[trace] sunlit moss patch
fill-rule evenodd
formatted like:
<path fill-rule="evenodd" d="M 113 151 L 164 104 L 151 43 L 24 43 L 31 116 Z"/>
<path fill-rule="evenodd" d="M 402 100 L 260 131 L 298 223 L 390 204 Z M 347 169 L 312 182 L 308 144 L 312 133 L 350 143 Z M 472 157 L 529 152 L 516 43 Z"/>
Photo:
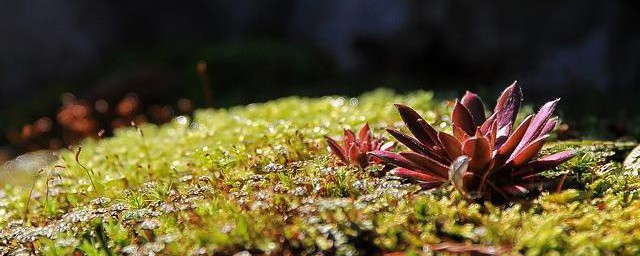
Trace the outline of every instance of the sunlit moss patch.
<path fill-rule="evenodd" d="M 402 96 L 382 89 L 354 98 L 335 96 L 311 99 L 295 97 L 227 109 L 197 111 L 193 117 L 181 116 L 164 126 L 142 125 L 139 130 L 132 128 L 117 130 L 113 138 L 84 141 L 81 152 L 77 148 L 59 152 L 57 161 L 38 170 L 4 170 L 2 175 L 17 176 L 7 171 L 20 172 L 28 180 L 20 183 L 2 182 L 0 193 L 0 254 L 15 253 L 58 255 L 81 253 L 88 255 L 149 254 L 174 255 L 215 254 L 227 255 L 237 253 L 284 255 L 307 255 L 319 252 L 342 255 L 366 255 L 395 252 L 422 254 L 445 252 L 542 255 L 547 254 L 592 255 L 640 255 L 640 178 L 623 168 L 621 161 L 633 145 L 629 143 L 590 141 L 552 142 L 544 151 L 553 153 L 570 147 L 580 152 L 577 157 L 553 170 L 547 175 L 568 175 L 561 193 L 544 194 L 532 201 L 523 201 L 503 206 L 469 203 L 458 193 L 447 187 L 424 192 L 416 185 L 389 175 L 379 175 L 382 167 L 375 164 L 364 169 L 338 165 L 329 153 L 323 135 L 338 137 L 343 128 L 358 129 L 367 121 L 375 134 L 389 139 L 383 128 L 403 126 L 391 103 L 404 103 L 413 107 L 439 129 L 448 130 L 451 102 L 436 100 L 431 92 L 417 92 Z"/>

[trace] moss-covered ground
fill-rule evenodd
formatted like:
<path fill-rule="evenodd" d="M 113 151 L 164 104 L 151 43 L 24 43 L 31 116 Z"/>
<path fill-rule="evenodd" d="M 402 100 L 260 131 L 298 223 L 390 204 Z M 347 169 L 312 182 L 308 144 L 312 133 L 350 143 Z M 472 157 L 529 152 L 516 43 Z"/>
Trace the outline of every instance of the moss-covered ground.
<path fill-rule="evenodd" d="M 403 126 L 391 103 L 404 103 L 415 108 L 440 129 L 447 130 L 450 102 L 435 100 L 429 91 L 402 95 L 379 89 L 356 98 L 328 97 L 309 99 L 294 97 L 222 110 L 199 110 L 192 117 L 178 117 L 171 123 L 161 126 L 146 125 L 118 130 L 113 138 L 85 141 L 82 146 L 60 152 L 55 163 L 32 172 L 32 183 L 19 185 L 6 183 L 0 193 L 0 254 L 85 255 L 156 254 L 162 255 L 229 254 L 307 255 L 318 253 L 344 255 L 372 255 L 386 253 L 428 254 L 439 253 L 552 255 L 640 255 L 640 178 L 624 168 L 621 160 L 634 144 L 594 141 L 551 142 L 545 150 L 551 152 L 570 147 L 579 151 L 580 155 L 549 173 L 569 173 L 564 192 L 544 194 L 536 199 L 503 206 L 468 203 L 455 191 L 446 187 L 430 191 L 420 191 L 418 186 L 389 175 L 379 175 L 381 165 L 362 170 L 353 167 L 338 167 L 322 137 L 325 133 L 337 138 L 343 128 L 359 128 L 368 121 L 376 134 L 388 138 L 382 128 Z"/>

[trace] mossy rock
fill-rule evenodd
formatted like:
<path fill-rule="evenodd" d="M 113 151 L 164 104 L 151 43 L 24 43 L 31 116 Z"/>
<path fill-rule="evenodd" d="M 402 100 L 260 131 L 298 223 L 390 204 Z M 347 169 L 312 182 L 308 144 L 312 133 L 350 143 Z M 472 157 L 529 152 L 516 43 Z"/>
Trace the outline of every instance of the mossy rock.
<path fill-rule="evenodd" d="M 401 122 L 391 103 L 404 103 L 416 109 L 440 129 L 448 129 L 450 102 L 436 100 L 430 91 L 401 95 L 385 90 L 379 90 L 354 98 L 335 96 L 311 99 L 294 97 L 222 110 L 199 110 L 193 118 L 182 116 L 163 126 L 144 125 L 138 130 L 134 128 L 117 130 L 114 137 L 98 141 L 88 140 L 82 143 L 82 150 L 74 149 L 58 152 L 58 161 L 40 170 L 32 170 L 34 178 L 29 185 L 4 184 L 0 197 L 0 253 L 40 253 L 44 255 L 69 255 L 75 253 L 91 255 L 144 254 L 180 255 L 207 254 L 227 255 L 237 253 L 284 255 L 334 254 L 343 255 L 371 255 L 386 253 L 430 254 L 439 253 L 552 255 L 636 255 L 640 253 L 640 178 L 625 171 L 621 161 L 634 144 L 598 141 L 550 142 L 544 151 L 553 152 L 572 147 L 580 152 L 577 157 L 555 169 L 549 174 L 570 172 L 562 193 L 546 193 L 532 200 L 499 206 L 466 202 L 456 191 L 446 187 L 422 192 L 418 186 L 389 175 L 378 175 L 382 166 L 373 166 L 365 170 L 349 167 L 339 167 L 328 153 L 323 135 L 337 136 L 343 128 L 358 128 L 367 121 L 377 135 L 389 137 L 382 130 L 387 127 L 401 128 Z"/>

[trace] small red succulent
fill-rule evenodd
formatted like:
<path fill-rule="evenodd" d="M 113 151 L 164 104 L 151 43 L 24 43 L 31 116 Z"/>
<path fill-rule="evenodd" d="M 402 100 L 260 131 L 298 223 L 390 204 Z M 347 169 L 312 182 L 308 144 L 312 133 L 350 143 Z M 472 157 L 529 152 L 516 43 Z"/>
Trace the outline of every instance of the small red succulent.
<path fill-rule="evenodd" d="M 359 132 L 357 136 L 354 132 L 348 129 L 344 129 L 344 134 L 342 144 L 327 136 L 324 136 L 332 153 L 339 159 L 342 164 L 357 166 L 364 168 L 371 164 L 381 163 L 381 159 L 368 154 L 369 152 L 376 151 L 385 152 L 392 148 L 394 144 L 393 142 L 384 143 L 382 139 L 373 137 L 368 124 L 365 124 Z"/>
<path fill-rule="evenodd" d="M 571 150 L 541 157 L 537 157 L 544 144 L 557 123 L 557 119 L 551 117 L 558 100 L 551 101 L 543 105 L 537 113 L 527 117 L 513 130 L 514 124 L 521 104 L 522 94 L 521 88 L 515 83 L 505 89 L 498 99 L 492 115 L 486 118 L 483 101 L 475 94 L 468 91 L 460 101 L 456 101 L 451 117 L 453 134 L 438 132 L 410 107 L 398 104 L 395 105 L 407 127 L 414 137 L 392 129 L 386 130 L 400 142 L 408 147 L 411 151 L 398 153 L 383 151 L 375 151 L 369 154 L 383 159 L 387 163 L 398 167 L 392 170 L 395 175 L 418 181 L 424 189 L 438 187 L 449 182 L 467 198 L 477 200 L 504 201 L 534 195 L 543 190 L 548 188 L 558 180 L 544 177 L 541 173 L 572 158 L 576 153 Z"/>

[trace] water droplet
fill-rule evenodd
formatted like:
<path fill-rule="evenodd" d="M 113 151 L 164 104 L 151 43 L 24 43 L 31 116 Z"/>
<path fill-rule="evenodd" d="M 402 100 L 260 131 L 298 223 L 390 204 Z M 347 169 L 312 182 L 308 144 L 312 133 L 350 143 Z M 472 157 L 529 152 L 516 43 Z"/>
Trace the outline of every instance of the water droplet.
<path fill-rule="evenodd" d="M 343 106 L 346 100 L 344 97 L 339 97 L 337 98 L 332 101 L 331 100 L 331 105 L 335 107 L 339 107 Z"/>
<path fill-rule="evenodd" d="M 176 122 L 182 125 L 186 125 L 188 121 L 188 118 L 185 116 L 179 116 L 175 118 Z"/>

